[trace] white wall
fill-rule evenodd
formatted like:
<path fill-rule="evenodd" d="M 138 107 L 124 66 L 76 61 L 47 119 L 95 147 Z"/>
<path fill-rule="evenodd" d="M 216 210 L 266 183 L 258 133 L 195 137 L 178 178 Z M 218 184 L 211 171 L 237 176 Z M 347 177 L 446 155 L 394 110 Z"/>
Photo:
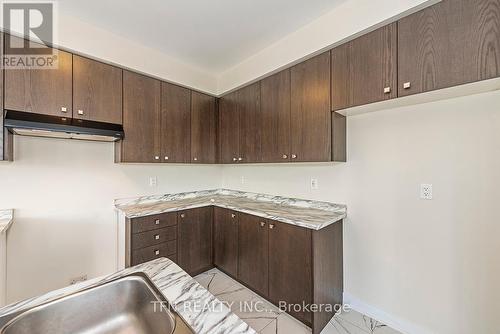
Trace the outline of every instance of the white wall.
<path fill-rule="evenodd" d="M 113 144 L 66 140 L 23 137 L 15 136 L 15 162 L 0 162 L 0 208 L 15 208 L 15 221 L 8 234 L 8 261 L 7 302 L 12 302 L 68 285 L 70 278 L 85 274 L 94 277 L 115 271 L 116 266 L 117 230 L 113 200 L 117 198 L 215 188 L 220 186 L 221 170 L 218 166 L 114 164 Z M 158 176 L 158 187 L 149 187 L 149 176 Z"/>
<path fill-rule="evenodd" d="M 500 213 L 498 202 L 500 197 L 500 91 L 484 94 L 355 116 L 348 119 L 348 162 L 344 164 L 313 164 L 223 167 L 224 187 L 345 203 L 348 207 L 348 217 L 344 230 L 345 268 L 345 290 L 350 297 L 374 308 L 388 320 L 411 333 L 467 334 L 474 333 L 491 334 L 498 333 L 498 312 L 500 308 L 500 270 L 498 259 L 500 252 Z M 434 199 L 430 201 L 419 200 L 419 183 L 432 183 L 434 188 Z M 310 177 L 319 178 L 319 190 L 310 190 Z M 241 185 L 241 176 L 245 176 L 245 184 Z"/>

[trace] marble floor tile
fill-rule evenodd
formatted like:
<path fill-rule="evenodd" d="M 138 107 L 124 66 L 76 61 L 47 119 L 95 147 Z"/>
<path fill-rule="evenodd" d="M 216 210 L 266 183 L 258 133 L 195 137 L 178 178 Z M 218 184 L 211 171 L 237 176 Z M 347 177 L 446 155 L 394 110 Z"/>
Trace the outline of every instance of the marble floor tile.
<path fill-rule="evenodd" d="M 311 334 L 311 329 L 288 314 L 283 312 L 276 306 L 217 269 L 212 269 L 195 277 L 198 282 L 207 289 L 220 300 L 228 305 L 234 313 L 260 334 Z M 335 316 L 320 334 L 402 334 L 387 326 L 358 312 L 351 310 L 352 311 L 342 313 Z"/>

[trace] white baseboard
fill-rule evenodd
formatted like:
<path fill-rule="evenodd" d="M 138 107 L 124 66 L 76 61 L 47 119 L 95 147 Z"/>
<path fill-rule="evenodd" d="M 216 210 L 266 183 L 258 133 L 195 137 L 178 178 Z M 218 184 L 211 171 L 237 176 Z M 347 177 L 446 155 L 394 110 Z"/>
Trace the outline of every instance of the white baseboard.
<path fill-rule="evenodd" d="M 353 296 L 348 293 L 344 292 L 343 297 L 344 304 L 348 304 L 352 309 L 368 316 L 400 332 L 404 334 L 434 334 L 436 333 L 405 320 L 397 317 L 379 309 L 360 300 Z"/>

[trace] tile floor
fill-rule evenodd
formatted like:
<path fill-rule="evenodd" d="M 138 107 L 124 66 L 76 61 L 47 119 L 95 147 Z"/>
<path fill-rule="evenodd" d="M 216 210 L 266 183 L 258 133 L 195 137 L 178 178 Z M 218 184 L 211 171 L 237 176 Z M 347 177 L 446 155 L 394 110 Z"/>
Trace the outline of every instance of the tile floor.
<path fill-rule="evenodd" d="M 281 311 L 275 306 L 217 269 L 213 269 L 194 277 L 198 282 L 206 288 L 220 300 L 227 303 L 231 308 L 241 319 L 249 324 L 253 329 L 262 334 L 311 334 L 311 329 L 287 314 Z M 350 311 L 335 316 L 324 329 L 321 334 L 364 334 L 368 333 L 381 334 L 400 334 L 400 333 L 377 321 L 355 311 Z M 256 306 L 252 310 L 252 306 Z"/>

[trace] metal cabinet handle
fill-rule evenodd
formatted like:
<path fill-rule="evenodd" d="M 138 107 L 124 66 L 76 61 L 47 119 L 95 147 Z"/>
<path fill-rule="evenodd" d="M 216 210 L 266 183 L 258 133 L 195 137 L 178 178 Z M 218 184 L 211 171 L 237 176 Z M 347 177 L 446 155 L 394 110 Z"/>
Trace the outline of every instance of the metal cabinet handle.
<path fill-rule="evenodd" d="M 391 87 L 385 87 L 384 90 L 384 94 L 388 94 L 391 93 Z"/>
<path fill-rule="evenodd" d="M 161 239 L 160 238 L 160 236 L 161 235 L 158 234 L 154 235 L 154 239 L 157 240 Z"/>
<path fill-rule="evenodd" d="M 238 161 L 242 161 L 243 159 L 244 158 L 240 157 L 239 156 Z"/>
<path fill-rule="evenodd" d="M 159 255 L 160 254 L 160 250 L 154 250 L 154 253 L 155 255 Z"/>
<path fill-rule="evenodd" d="M 160 224 L 160 220 L 158 219 L 155 220 L 155 225 L 159 225 Z"/>
<path fill-rule="evenodd" d="M 62 112 L 66 113 L 67 112 L 67 108 L 65 107 L 61 107 L 61 112 Z"/>
<path fill-rule="evenodd" d="M 411 82 L 406 82 L 403 84 L 403 88 L 406 89 L 410 89 L 411 87 Z"/>
<path fill-rule="evenodd" d="M 235 161 L 239 160 L 235 157 L 234 156 L 232 160 Z"/>
<path fill-rule="evenodd" d="M 284 159 L 288 159 L 288 155 L 287 154 L 283 154 L 282 157 Z"/>
<path fill-rule="evenodd" d="M 291 157 L 292 159 L 296 159 L 297 157 L 297 155 L 296 154 L 292 154 Z"/>
<path fill-rule="evenodd" d="M 76 112 L 78 112 L 78 115 L 84 115 L 84 111 L 80 109 Z"/>
<path fill-rule="evenodd" d="M 181 218 L 185 218 L 185 214 L 183 212 L 180 216 Z"/>
<path fill-rule="evenodd" d="M 272 229 L 274 229 L 275 224 L 274 226 L 274 224 L 269 224 L 269 228 Z"/>
<path fill-rule="evenodd" d="M 231 217 L 234 218 L 237 216 L 235 214 L 231 214 Z"/>
<path fill-rule="evenodd" d="M 260 226 L 263 227 L 265 226 L 265 222 L 260 222 Z"/>
<path fill-rule="evenodd" d="M 155 156 L 154 158 L 155 160 L 159 160 L 161 158 L 159 156 Z"/>
<path fill-rule="evenodd" d="M 199 159 L 196 157 L 194 157 L 193 160 L 196 161 Z"/>
<path fill-rule="evenodd" d="M 169 160 L 169 158 L 170 157 L 166 156 L 165 155 L 164 160 Z"/>

